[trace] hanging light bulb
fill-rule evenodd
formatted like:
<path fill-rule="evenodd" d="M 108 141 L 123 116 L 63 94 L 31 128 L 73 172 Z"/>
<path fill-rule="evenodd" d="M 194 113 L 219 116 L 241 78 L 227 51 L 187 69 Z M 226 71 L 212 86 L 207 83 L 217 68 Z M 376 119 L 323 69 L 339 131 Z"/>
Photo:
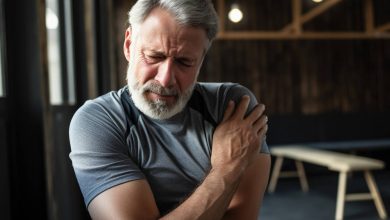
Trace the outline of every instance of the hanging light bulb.
<path fill-rule="evenodd" d="M 318 3 L 322 2 L 324 0 L 312 0 L 313 2 Z"/>
<path fill-rule="evenodd" d="M 239 9 L 238 4 L 233 4 L 231 7 L 231 9 L 228 15 L 229 18 L 232 22 L 237 23 L 241 21 L 243 17 L 243 14 L 241 10 Z"/>

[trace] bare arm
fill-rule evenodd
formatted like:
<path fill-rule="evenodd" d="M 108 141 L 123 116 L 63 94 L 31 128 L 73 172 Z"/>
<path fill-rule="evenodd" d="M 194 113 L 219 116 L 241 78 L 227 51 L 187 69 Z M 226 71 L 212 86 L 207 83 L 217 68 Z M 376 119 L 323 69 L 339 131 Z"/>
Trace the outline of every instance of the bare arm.
<path fill-rule="evenodd" d="M 137 180 L 120 185 L 104 192 L 95 199 L 93 201 L 89 207 L 92 219 L 125 219 L 120 216 L 132 216 L 126 219 L 156 219 L 160 216 L 154 201 L 153 195 L 146 180 Z M 206 194 L 206 198 L 218 198 L 222 200 L 231 201 L 227 210 L 224 215 L 223 220 L 246 219 L 257 219 L 258 212 L 261 205 L 262 199 L 268 180 L 270 161 L 270 156 L 265 154 L 259 154 L 251 166 L 246 170 L 237 190 L 231 200 L 232 194 L 225 194 L 225 198 L 219 198 L 224 196 L 217 194 L 230 190 L 222 189 L 222 185 L 217 182 L 213 183 L 217 188 L 222 190 L 220 192 L 210 189 L 204 189 L 198 188 L 198 191 L 191 196 L 194 201 L 199 200 L 194 196 Z M 208 180 L 211 182 L 203 182 L 206 186 L 211 183 L 213 178 L 210 173 Z M 174 211 L 164 218 L 173 219 Z M 189 207 L 192 202 L 187 200 Z M 226 204 L 225 202 L 221 208 L 224 209 Z M 185 212 L 186 207 L 182 206 L 181 207 Z M 129 197 L 125 197 L 122 195 L 129 195 Z M 234 190 L 234 185 L 232 189 L 232 193 Z"/>
<path fill-rule="evenodd" d="M 235 194 L 243 176 L 248 167 L 257 164 L 257 157 L 261 140 L 262 141 L 267 130 L 267 121 L 265 116 L 263 116 L 264 106 L 260 105 L 253 110 L 250 115 L 244 117 L 246 111 L 249 103 L 249 97 L 245 96 L 234 111 L 234 104 L 231 102 L 226 110 L 223 121 L 217 128 L 214 134 L 211 161 L 212 169 L 201 184 L 190 197 L 176 208 L 161 219 L 221 219 L 225 213 L 232 199 Z M 151 191 L 149 186 L 145 180 L 140 180 L 122 184 L 105 191 L 93 199 L 88 209 L 93 219 L 155 219 L 159 218 L 159 213 Z M 239 196 L 233 201 L 238 201 Z"/>
<path fill-rule="evenodd" d="M 98 220 L 109 220 L 107 219 L 123 220 L 127 219 L 132 220 L 140 219 L 149 220 L 157 219 L 160 215 L 158 210 L 151 190 L 146 180 L 136 180 L 134 181 L 128 182 L 114 187 L 105 191 L 92 200 L 88 208 L 88 210 L 92 218 Z"/>
<path fill-rule="evenodd" d="M 259 210 L 261 206 L 264 193 L 266 189 L 268 181 L 271 163 L 271 159 L 269 154 L 258 154 L 255 160 L 246 171 L 240 183 L 239 187 L 234 196 L 224 216 L 223 220 L 239 220 L 243 219 L 252 220 L 257 220 L 258 218 Z"/>

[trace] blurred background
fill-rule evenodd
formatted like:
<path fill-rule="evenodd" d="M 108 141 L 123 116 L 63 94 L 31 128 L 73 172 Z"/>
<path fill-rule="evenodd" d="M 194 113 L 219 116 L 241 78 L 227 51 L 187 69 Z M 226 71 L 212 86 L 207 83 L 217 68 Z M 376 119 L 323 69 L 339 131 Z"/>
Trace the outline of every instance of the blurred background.
<path fill-rule="evenodd" d="M 356 153 L 389 162 L 390 158 L 390 32 L 390 0 L 213 0 L 220 18 L 221 30 L 206 58 L 198 81 L 217 82 L 227 81 L 240 83 L 253 91 L 260 101 L 266 105 L 270 121 L 267 141 L 270 146 L 284 144 L 312 142 L 321 143 L 344 141 L 384 140 L 387 144 L 380 147 L 359 149 Z M 87 100 L 124 86 L 127 63 L 123 55 L 122 45 L 127 24 L 127 12 L 135 1 L 125 0 L 0 0 L 0 219 L 88 219 L 69 159 L 68 126 L 73 113 Z M 328 193 L 335 197 L 338 178 L 325 169 L 307 165 L 307 175 L 312 181 L 314 193 L 302 195 L 295 180 L 282 180 L 277 193 L 265 196 L 261 219 L 333 219 L 334 201 L 321 201 Z M 390 210 L 390 192 L 386 191 L 390 182 L 389 168 L 379 172 L 378 188 L 383 192 L 384 205 Z M 371 207 L 364 211 L 369 217 L 359 218 L 361 206 L 348 207 L 346 219 L 378 219 L 376 211 L 371 202 L 361 204 Z M 298 210 L 320 199 L 319 206 L 329 207 L 329 213 L 319 218 L 318 213 L 327 209 Z M 352 147 L 332 150 L 357 151 Z M 290 215 L 293 208 L 296 215 Z M 299 202 L 302 207 L 295 207 Z"/>

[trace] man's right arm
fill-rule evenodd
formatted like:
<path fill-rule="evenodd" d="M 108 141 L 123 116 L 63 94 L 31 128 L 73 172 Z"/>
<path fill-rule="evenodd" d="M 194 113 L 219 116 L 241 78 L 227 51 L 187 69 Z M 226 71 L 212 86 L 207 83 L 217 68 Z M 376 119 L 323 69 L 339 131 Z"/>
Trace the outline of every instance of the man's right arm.
<path fill-rule="evenodd" d="M 136 180 L 121 184 L 105 191 L 92 200 L 88 208 L 89 213 L 93 219 L 135 219 L 133 220 L 143 219 L 221 219 L 235 192 L 239 182 L 237 178 L 223 175 L 226 171 L 211 170 L 203 182 L 187 200 L 165 216 L 160 216 L 159 212 L 149 185 L 146 180 Z M 232 179 L 237 179 L 236 181 L 230 182 Z"/>
<path fill-rule="evenodd" d="M 140 219 L 151 220 L 158 219 L 160 215 L 151 190 L 149 185 L 146 180 L 142 179 L 140 180 L 136 180 L 124 183 L 111 188 L 103 192 L 93 199 L 89 205 L 88 210 L 92 219 L 102 220 L 111 219 L 119 220 L 124 219 L 135 220 Z"/>
<path fill-rule="evenodd" d="M 211 162 L 212 167 L 209 173 L 204 180 L 188 198 L 175 209 L 164 216 L 160 216 L 150 188 L 146 180 L 137 180 L 121 184 L 105 191 L 93 199 L 88 208 L 92 218 L 97 219 L 209 219 L 221 219 L 239 185 L 242 175 L 251 162 L 258 151 L 267 130 L 266 118 L 263 114 L 264 110 L 264 106 L 258 105 L 246 118 L 245 115 L 249 102 L 249 97 L 245 96 L 238 106 L 234 109 L 234 103 L 230 102 L 225 112 L 224 118 L 222 122 L 217 128 L 214 134 L 213 139 Z"/>
<path fill-rule="evenodd" d="M 188 199 L 171 212 L 164 216 L 160 216 L 159 212 L 149 185 L 146 180 L 136 180 L 121 184 L 105 191 L 92 200 L 88 208 L 89 213 L 93 219 L 130 219 L 128 220 L 148 219 L 221 219 L 235 192 L 238 185 L 238 181 L 233 182 L 229 182 L 230 177 L 227 178 L 221 174 L 225 171 L 211 171 L 202 183 Z"/>

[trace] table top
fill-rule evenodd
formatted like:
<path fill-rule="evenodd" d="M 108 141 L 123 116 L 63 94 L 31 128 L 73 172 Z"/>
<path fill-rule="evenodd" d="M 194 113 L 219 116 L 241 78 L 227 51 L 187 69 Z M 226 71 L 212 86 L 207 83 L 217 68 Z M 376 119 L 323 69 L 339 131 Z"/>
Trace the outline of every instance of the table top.
<path fill-rule="evenodd" d="M 270 148 L 277 147 L 281 147 L 291 145 L 303 145 L 307 147 L 311 147 L 320 149 L 337 150 L 354 150 L 375 149 L 383 149 L 390 148 L 390 138 L 386 139 L 378 139 L 360 140 L 356 140 L 334 141 L 324 141 L 318 142 L 296 143 L 291 144 L 275 145 L 270 145 Z"/>
<path fill-rule="evenodd" d="M 283 146 L 271 148 L 271 154 L 275 156 L 280 156 L 293 159 L 311 163 L 328 167 L 328 169 L 332 170 L 343 171 L 362 170 L 371 169 L 380 169 L 384 168 L 385 164 L 383 161 L 378 160 L 366 157 L 359 156 L 326 150 L 318 149 L 301 145 L 286 145 Z"/>

